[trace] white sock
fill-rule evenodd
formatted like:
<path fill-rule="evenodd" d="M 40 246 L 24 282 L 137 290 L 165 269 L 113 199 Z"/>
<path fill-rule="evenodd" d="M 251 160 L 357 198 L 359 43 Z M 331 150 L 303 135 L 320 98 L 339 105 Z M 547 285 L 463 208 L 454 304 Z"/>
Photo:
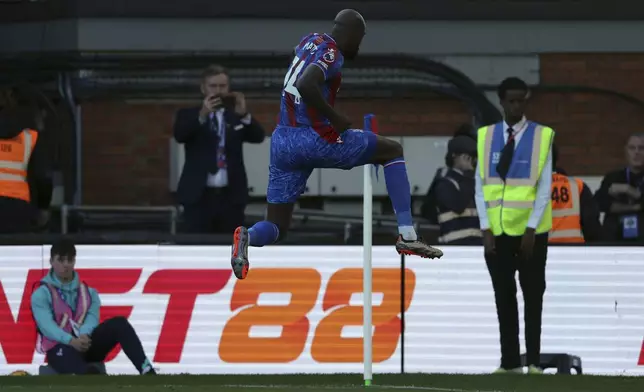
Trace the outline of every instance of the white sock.
<path fill-rule="evenodd" d="M 413 241 L 417 240 L 417 234 L 413 226 L 399 226 L 399 234 L 402 235 L 403 239 L 409 241 Z"/>

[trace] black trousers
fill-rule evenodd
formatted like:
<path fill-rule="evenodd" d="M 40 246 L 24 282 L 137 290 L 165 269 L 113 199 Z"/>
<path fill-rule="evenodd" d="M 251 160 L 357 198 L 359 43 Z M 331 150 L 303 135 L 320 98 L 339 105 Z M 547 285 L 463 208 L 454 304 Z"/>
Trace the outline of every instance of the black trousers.
<path fill-rule="evenodd" d="M 37 218 L 37 209 L 30 203 L 22 200 L 5 197 L 0 197 L 0 234 L 5 234 L 24 233 L 35 232 L 37 228 L 35 223 Z"/>
<path fill-rule="evenodd" d="M 60 343 L 46 352 L 47 364 L 60 374 L 90 374 L 90 363 L 102 362 L 113 348 L 119 343 L 125 353 L 140 373 L 146 361 L 146 359 L 140 340 L 128 320 L 123 317 L 115 317 L 105 321 L 97 326 L 91 334 L 91 347 L 83 354 L 70 345 Z"/>
<path fill-rule="evenodd" d="M 184 210 L 182 218 L 183 222 L 180 226 L 180 231 L 187 233 L 213 233 L 232 234 L 237 227 L 243 225 L 245 214 L 246 204 L 240 204 L 236 201 L 228 188 L 206 188 L 198 202 L 188 205 L 184 205 Z"/>
<path fill-rule="evenodd" d="M 521 237 L 513 237 L 502 235 L 495 238 L 496 256 L 486 255 L 486 263 L 493 285 L 499 326 L 501 350 L 501 367 L 505 369 L 513 369 L 521 366 L 520 359 L 519 329 L 517 291 L 515 276 L 518 270 L 520 284 L 524 299 L 524 316 L 526 353 L 527 365 L 539 365 L 541 337 L 543 298 L 546 287 L 545 275 L 548 235 L 543 233 L 535 236 L 534 252 L 531 260 L 524 260 L 519 257 L 519 252 Z"/>

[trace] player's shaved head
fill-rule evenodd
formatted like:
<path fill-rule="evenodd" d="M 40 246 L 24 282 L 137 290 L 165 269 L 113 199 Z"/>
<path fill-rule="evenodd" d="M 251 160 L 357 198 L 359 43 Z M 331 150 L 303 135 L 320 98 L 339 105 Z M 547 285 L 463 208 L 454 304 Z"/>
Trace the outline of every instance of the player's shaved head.
<path fill-rule="evenodd" d="M 337 14 L 334 20 L 336 25 L 344 26 L 355 29 L 360 29 L 365 32 L 366 27 L 366 23 L 362 15 L 358 11 L 351 9 L 344 9 Z"/>
<path fill-rule="evenodd" d="M 358 51 L 366 30 L 366 23 L 362 15 L 354 9 L 344 9 L 337 14 L 334 20 L 334 26 L 332 34 L 331 34 L 336 41 L 340 50 L 346 58 L 351 59 L 357 56 Z"/>

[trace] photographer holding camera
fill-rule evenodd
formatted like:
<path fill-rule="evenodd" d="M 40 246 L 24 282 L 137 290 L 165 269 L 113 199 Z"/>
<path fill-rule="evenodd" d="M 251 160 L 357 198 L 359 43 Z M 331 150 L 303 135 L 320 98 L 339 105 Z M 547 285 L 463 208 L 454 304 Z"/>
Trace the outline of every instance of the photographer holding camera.
<path fill-rule="evenodd" d="M 226 70 L 218 65 L 211 65 L 202 72 L 201 91 L 204 97 L 201 107 L 180 109 L 176 114 L 174 126 L 174 137 L 177 142 L 183 144 L 185 149 L 185 161 L 177 191 L 178 202 L 184 207 L 182 231 L 196 233 L 230 233 L 238 226 L 243 225 L 245 209 L 248 197 L 248 184 L 243 157 L 243 142 L 260 143 L 264 140 L 265 132 L 261 125 L 253 119 L 247 109 L 244 94 L 237 92 L 230 92 L 229 76 Z"/>

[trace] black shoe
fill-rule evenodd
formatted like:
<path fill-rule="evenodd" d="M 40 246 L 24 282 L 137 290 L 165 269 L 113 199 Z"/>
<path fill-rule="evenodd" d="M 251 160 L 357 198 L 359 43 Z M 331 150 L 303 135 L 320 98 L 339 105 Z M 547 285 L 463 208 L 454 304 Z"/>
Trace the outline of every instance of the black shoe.
<path fill-rule="evenodd" d="M 419 236 L 417 240 L 404 240 L 402 236 L 403 235 L 399 235 L 396 244 L 396 249 L 399 254 L 412 255 L 419 256 L 423 258 L 431 258 L 429 259 L 439 258 L 439 259 L 443 256 L 443 252 L 441 250 L 432 247 L 423 241 L 423 239 Z"/>

